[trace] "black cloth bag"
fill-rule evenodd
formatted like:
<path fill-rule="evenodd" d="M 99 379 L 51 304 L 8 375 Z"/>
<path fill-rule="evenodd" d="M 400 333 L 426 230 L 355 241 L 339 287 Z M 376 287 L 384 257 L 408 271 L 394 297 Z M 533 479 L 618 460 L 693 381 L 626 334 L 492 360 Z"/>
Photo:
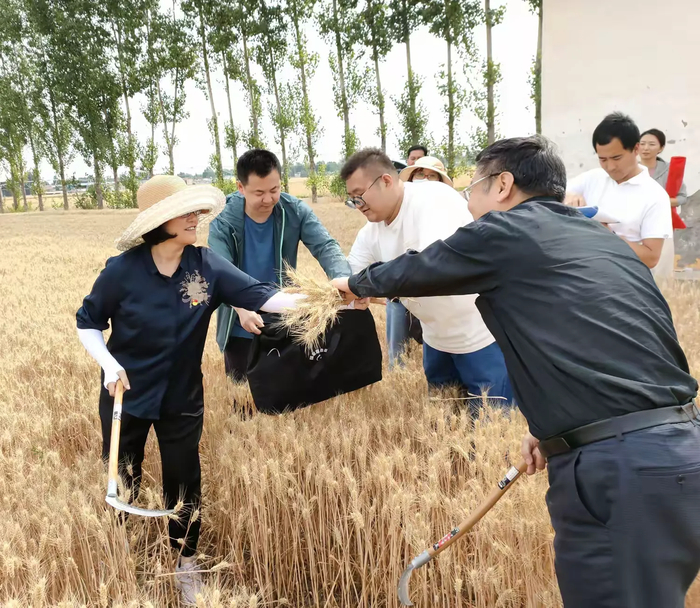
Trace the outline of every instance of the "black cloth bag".
<path fill-rule="evenodd" d="M 262 314 L 265 325 L 261 330 L 261 334 L 254 336 L 247 368 L 248 382 L 257 411 L 268 414 L 278 414 L 323 401 L 338 395 L 354 391 L 382 380 L 382 354 L 373 317 L 369 310 L 341 310 L 337 322 L 327 331 L 320 349 L 312 353 L 307 353 L 304 347 L 294 343 L 286 330 L 272 327 L 280 316 L 273 314 Z"/>

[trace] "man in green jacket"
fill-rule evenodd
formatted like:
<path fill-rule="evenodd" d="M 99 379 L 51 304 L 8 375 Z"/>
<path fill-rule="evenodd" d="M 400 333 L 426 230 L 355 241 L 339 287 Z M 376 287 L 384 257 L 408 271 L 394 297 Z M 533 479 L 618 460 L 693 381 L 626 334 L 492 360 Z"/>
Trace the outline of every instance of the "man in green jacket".
<path fill-rule="evenodd" d="M 281 191 L 281 166 L 277 157 L 268 150 L 254 149 L 248 151 L 239 158 L 237 165 L 238 191 L 228 196 L 224 210 L 210 224 L 208 243 L 211 249 L 251 276 L 263 282 L 283 283 L 284 262 L 296 268 L 299 243 L 303 243 L 317 260 L 329 278 L 350 276 L 350 267 L 337 241 L 333 239 L 307 204 Z M 221 306 L 217 312 L 217 343 L 224 354 L 226 373 L 236 381 L 245 380 L 249 352 L 253 334 L 259 334 L 264 322 L 255 311 Z"/>

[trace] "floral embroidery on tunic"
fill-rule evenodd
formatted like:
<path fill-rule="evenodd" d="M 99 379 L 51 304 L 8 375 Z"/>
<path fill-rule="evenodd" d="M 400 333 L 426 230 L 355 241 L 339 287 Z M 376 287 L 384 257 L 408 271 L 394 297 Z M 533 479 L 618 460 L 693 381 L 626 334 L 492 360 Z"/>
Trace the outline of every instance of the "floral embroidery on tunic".
<path fill-rule="evenodd" d="M 187 273 L 184 281 L 182 281 L 180 290 L 183 295 L 182 300 L 185 303 L 189 303 L 190 308 L 204 304 L 209 304 L 210 296 L 207 292 L 209 285 L 205 278 L 200 275 L 198 269 L 192 273 Z"/>

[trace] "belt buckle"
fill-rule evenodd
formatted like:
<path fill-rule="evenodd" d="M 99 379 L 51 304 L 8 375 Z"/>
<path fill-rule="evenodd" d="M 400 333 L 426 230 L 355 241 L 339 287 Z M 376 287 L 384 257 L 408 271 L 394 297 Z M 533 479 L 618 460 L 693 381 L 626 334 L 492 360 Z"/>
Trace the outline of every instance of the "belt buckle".
<path fill-rule="evenodd" d="M 540 443 L 540 451 L 545 459 L 547 459 L 553 456 L 568 452 L 572 450 L 572 447 L 562 435 L 545 441 Z M 543 448 L 542 444 L 545 444 L 546 447 Z"/>

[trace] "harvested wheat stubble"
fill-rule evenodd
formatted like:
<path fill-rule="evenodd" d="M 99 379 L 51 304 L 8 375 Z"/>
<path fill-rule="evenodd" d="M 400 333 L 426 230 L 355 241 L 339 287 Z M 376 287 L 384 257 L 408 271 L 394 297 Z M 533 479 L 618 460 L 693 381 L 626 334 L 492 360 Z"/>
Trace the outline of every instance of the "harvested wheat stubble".
<path fill-rule="evenodd" d="M 282 291 L 291 294 L 304 294 L 306 298 L 298 302 L 296 308 L 286 310 L 281 313 L 279 322 L 274 325 L 288 330 L 289 334 L 294 342 L 303 346 L 308 353 L 320 348 L 324 335 L 337 320 L 339 310 L 344 302 L 338 290 L 334 288 L 326 278 L 318 278 L 306 272 L 293 268 L 285 263 L 285 271 L 287 278 L 286 284 Z"/>

